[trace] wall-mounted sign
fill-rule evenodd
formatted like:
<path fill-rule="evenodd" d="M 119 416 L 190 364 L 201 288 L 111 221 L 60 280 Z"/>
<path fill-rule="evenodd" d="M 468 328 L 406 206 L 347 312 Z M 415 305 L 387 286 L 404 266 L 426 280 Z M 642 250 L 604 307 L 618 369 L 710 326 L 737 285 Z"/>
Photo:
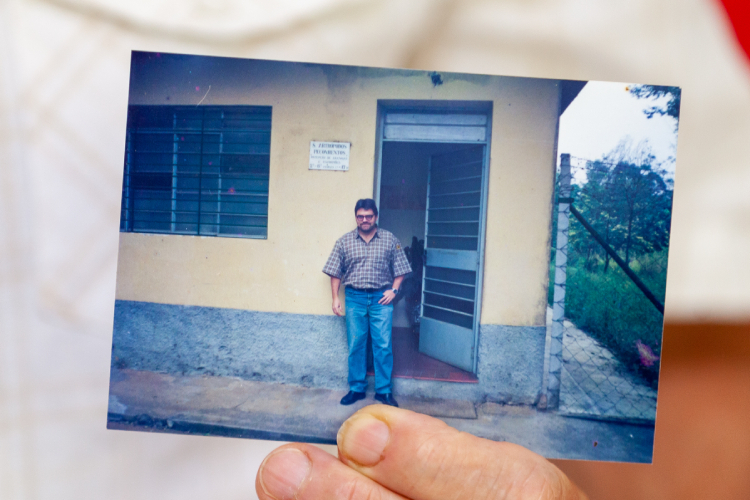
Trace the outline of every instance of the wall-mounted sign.
<path fill-rule="evenodd" d="M 311 141 L 310 146 L 309 170 L 323 170 L 348 171 L 349 167 L 349 161 L 350 143 L 334 142 L 327 142 Z"/>

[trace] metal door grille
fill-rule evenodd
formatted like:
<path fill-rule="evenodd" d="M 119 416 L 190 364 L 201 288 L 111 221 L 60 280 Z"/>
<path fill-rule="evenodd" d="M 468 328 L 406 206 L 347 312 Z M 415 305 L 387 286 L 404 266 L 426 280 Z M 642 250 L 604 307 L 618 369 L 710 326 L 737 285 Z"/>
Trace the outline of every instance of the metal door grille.
<path fill-rule="evenodd" d="M 423 296 L 423 316 L 473 330 L 474 322 L 476 291 L 476 271 L 480 229 L 480 214 L 482 190 L 482 174 L 484 146 L 468 148 L 445 155 L 435 155 L 431 160 L 428 185 L 428 200 L 426 230 L 426 249 L 428 256 L 425 270 Z M 467 262 L 464 269 L 443 267 L 434 259 L 430 259 L 430 250 L 465 251 L 472 252 L 474 258 Z"/>

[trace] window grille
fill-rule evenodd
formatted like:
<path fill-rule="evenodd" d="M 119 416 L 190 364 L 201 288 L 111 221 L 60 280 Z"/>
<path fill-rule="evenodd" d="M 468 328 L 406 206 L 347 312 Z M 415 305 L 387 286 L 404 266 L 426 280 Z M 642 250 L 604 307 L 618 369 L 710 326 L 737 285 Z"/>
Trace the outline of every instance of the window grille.
<path fill-rule="evenodd" d="M 267 238 L 271 112 L 270 106 L 129 106 L 128 116 L 121 213 L 121 231 L 256 238 Z"/>

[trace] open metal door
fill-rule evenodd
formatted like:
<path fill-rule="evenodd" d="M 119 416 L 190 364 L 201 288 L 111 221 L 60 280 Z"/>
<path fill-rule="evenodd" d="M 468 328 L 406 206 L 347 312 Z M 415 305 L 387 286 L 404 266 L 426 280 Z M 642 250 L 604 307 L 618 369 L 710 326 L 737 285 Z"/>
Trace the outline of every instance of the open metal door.
<path fill-rule="evenodd" d="M 419 342 L 419 351 L 425 354 L 467 371 L 475 372 L 481 278 L 480 272 L 484 206 L 483 193 L 486 171 L 486 145 L 457 145 L 457 151 L 434 155 L 430 159 L 428 179 L 425 256 Z"/>

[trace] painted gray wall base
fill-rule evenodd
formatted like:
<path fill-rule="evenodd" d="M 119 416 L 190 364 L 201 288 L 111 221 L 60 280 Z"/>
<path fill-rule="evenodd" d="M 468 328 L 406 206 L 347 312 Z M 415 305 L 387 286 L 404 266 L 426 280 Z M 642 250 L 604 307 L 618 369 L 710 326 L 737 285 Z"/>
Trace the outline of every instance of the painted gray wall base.
<path fill-rule="evenodd" d="M 114 324 L 112 365 L 116 367 L 184 375 L 203 374 L 347 390 L 347 344 L 344 318 L 329 316 L 261 312 L 220 308 L 172 305 L 116 300 Z M 394 378 L 393 389 L 395 395 L 532 405 L 537 402 L 542 385 L 546 327 L 517 327 L 498 325 L 481 325 L 479 338 L 478 383 L 473 384 Z M 371 391 L 373 387 L 372 376 L 368 378 Z"/>
<path fill-rule="evenodd" d="M 546 334 L 546 326 L 528 327 L 497 325 L 480 325 L 478 375 L 482 388 L 482 392 L 486 395 L 486 401 L 502 403 L 533 405 L 537 403 L 541 392 L 544 367 L 544 357 Z"/>
<path fill-rule="evenodd" d="M 113 365 L 119 368 L 128 368 L 184 375 L 205 374 L 331 388 L 345 388 L 347 384 L 347 360 L 348 352 L 344 319 L 330 316 L 259 312 L 233 309 L 172 305 L 118 300 L 115 305 L 113 344 Z"/>

